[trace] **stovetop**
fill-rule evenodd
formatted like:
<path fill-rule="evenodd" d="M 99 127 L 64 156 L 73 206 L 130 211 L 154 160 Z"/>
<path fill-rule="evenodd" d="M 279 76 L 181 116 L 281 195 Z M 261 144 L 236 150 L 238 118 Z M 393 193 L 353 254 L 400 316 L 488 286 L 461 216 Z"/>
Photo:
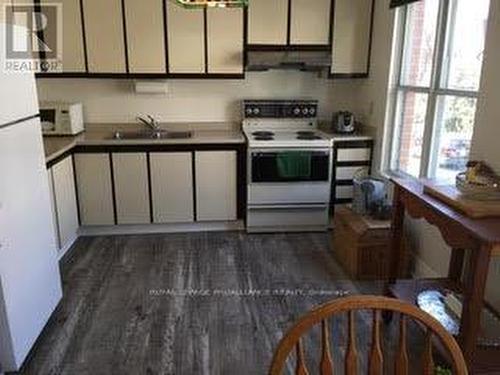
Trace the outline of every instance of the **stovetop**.
<path fill-rule="evenodd" d="M 317 123 L 318 103 L 314 100 L 247 100 L 243 102 L 243 129 L 248 141 L 249 148 L 304 148 L 329 148 L 332 144 L 331 138 L 317 130 Z"/>
<path fill-rule="evenodd" d="M 260 130 L 254 131 L 246 129 L 244 132 L 248 141 L 249 147 L 254 148 L 270 148 L 275 147 L 280 148 L 284 147 L 297 148 L 303 147 L 310 148 L 322 148 L 331 146 L 331 139 L 320 131 L 307 129 L 299 130 L 292 129 L 266 130 Z"/>

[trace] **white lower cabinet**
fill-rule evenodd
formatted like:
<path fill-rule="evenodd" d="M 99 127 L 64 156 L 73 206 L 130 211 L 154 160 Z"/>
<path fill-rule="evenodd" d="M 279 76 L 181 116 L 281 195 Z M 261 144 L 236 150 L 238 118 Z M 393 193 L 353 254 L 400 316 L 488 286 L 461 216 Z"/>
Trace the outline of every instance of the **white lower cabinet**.
<path fill-rule="evenodd" d="M 110 155 L 107 153 L 81 153 L 75 155 L 75 163 L 78 195 L 81 225 L 115 225 L 114 215 L 113 196 L 111 174 Z"/>
<path fill-rule="evenodd" d="M 231 221 L 237 219 L 237 151 L 195 151 L 196 199 L 197 221 Z"/>
<path fill-rule="evenodd" d="M 154 223 L 181 223 L 194 222 L 193 182 L 192 161 L 192 152 L 168 152 L 164 153 L 150 153 L 151 182 L 151 188 L 153 212 L 153 219 Z"/>
<path fill-rule="evenodd" d="M 51 168 L 54 198 L 54 204 L 60 250 L 65 249 L 74 242 L 78 235 L 79 222 L 78 221 L 78 212 L 72 156 L 69 156 L 62 161 L 56 164 Z"/>
<path fill-rule="evenodd" d="M 112 153 L 113 176 L 115 192 L 116 210 L 117 224 L 145 224 L 151 222 L 149 199 L 148 173 L 147 170 L 147 153 Z"/>

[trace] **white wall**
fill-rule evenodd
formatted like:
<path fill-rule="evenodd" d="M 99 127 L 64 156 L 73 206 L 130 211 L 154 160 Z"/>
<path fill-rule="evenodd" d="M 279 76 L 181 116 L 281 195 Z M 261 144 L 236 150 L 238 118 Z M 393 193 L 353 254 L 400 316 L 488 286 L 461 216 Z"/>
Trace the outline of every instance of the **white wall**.
<path fill-rule="evenodd" d="M 473 157 L 486 160 L 500 172 L 500 149 L 498 145 L 500 140 L 500 107 L 498 103 L 500 99 L 500 72 L 498 68 L 500 61 L 500 50 L 498 46 L 500 42 L 500 1 L 491 0 L 490 16 L 486 41 L 484 62 L 481 87 L 472 150 Z M 394 22 L 394 11 L 389 10 L 389 0 L 377 1 L 374 29 L 374 44 L 372 60 L 372 73 L 370 79 L 359 85 L 359 90 L 356 97 L 358 114 L 370 125 L 378 129 L 377 154 L 380 162 L 380 149 L 382 141 L 386 116 L 388 83 L 389 79 Z M 415 273 L 420 276 L 446 276 L 450 254 L 450 249 L 443 240 L 438 230 L 422 220 L 410 220 L 408 223 L 411 228 L 412 234 L 411 242 L 415 247 L 417 259 Z M 494 261 L 491 267 L 488 285 L 487 297 L 491 303 L 500 307 L 500 262 Z"/>
<path fill-rule="evenodd" d="M 40 100 L 57 100 L 80 101 L 84 104 L 85 118 L 86 122 L 134 122 L 137 115 L 143 113 L 150 113 L 164 122 L 184 122 L 195 121 L 204 122 L 237 121 L 241 120 L 240 103 L 243 98 L 267 98 L 275 99 L 284 98 L 311 98 L 320 100 L 320 119 L 329 120 L 333 111 L 344 109 L 349 111 L 354 99 L 354 87 L 350 81 L 335 81 L 324 78 L 318 78 L 318 74 L 293 71 L 272 71 L 261 73 L 250 73 L 245 80 L 168 80 L 168 94 L 164 96 L 134 94 L 132 81 L 124 80 L 80 79 L 38 79 L 38 88 Z"/>

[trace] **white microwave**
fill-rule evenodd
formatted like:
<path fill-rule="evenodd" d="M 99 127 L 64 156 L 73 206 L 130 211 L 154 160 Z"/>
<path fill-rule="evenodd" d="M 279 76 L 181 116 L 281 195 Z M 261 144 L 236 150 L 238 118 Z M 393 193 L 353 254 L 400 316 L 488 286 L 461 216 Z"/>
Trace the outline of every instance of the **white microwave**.
<path fill-rule="evenodd" d="M 55 102 L 40 102 L 40 113 L 42 132 L 45 135 L 75 135 L 84 131 L 83 112 L 81 103 Z"/>

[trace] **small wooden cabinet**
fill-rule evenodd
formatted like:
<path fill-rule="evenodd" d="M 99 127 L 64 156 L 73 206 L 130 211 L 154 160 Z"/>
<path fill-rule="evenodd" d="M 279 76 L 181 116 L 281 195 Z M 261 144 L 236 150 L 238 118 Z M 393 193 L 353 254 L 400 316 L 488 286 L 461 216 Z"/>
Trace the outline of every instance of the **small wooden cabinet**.
<path fill-rule="evenodd" d="M 331 75 L 339 77 L 362 77 L 367 76 L 369 72 L 369 68 L 373 14 L 374 0 L 335 0 L 334 16 L 332 32 L 332 58 Z"/>
<path fill-rule="evenodd" d="M 236 151 L 196 151 L 195 156 L 196 195 L 197 221 L 231 221 L 237 219 L 237 155 Z"/>
<path fill-rule="evenodd" d="M 333 149 L 333 163 L 331 196 L 331 207 L 334 211 L 335 206 L 352 202 L 353 194 L 353 179 L 356 172 L 363 168 L 370 172 L 372 163 L 374 142 L 371 138 L 366 140 L 334 140 Z"/>
<path fill-rule="evenodd" d="M 77 189 L 79 200 L 79 210 L 82 225 L 115 225 L 114 211 L 110 156 L 108 153 L 79 153 L 75 155 L 75 169 L 77 184 Z"/>
<path fill-rule="evenodd" d="M 390 256 L 390 221 L 383 222 L 370 220 L 354 213 L 352 210 L 346 207 L 340 207 L 336 212 L 334 220 L 333 241 L 333 250 L 336 258 L 350 276 L 355 279 L 384 279 L 389 276 Z"/>

